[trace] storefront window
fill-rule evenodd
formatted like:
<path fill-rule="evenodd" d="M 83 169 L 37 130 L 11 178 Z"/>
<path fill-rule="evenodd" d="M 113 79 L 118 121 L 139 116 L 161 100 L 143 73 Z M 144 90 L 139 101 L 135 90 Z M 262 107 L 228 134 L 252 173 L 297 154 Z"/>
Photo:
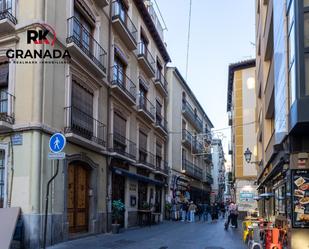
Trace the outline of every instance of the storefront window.
<path fill-rule="evenodd" d="M 285 195 L 286 197 L 286 192 L 285 185 L 280 185 L 275 191 L 275 214 L 278 215 L 278 214 L 285 215 L 286 213 L 286 200 Z"/>

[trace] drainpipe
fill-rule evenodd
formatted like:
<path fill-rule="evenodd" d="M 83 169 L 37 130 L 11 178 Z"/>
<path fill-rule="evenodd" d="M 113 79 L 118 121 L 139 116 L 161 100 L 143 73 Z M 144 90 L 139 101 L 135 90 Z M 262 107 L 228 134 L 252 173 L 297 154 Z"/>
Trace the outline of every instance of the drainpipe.
<path fill-rule="evenodd" d="M 42 141 L 42 137 L 39 131 L 33 131 L 32 140 L 32 164 L 30 176 L 31 185 L 30 189 L 31 193 L 31 197 L 32 213 L 39 214 L 41 210 L 41 185 L 42 181 L 41 176 L 41 161 Z M 34 97 L 32 104 L 32 114 L 31 118 L 32 122 L 38 123 L 38 124 L 42 123 L 42 114 L 43 98 L 44 64 L 39 63 L 34 65 L 33 72 L 34 76 L 32 93 Z M 39 20 L 45 20 L 45 1 L 38 1 L 37 4 L 36 15 Z M 36 48 L 44 50 L 44 45 L 36 45 Z"/>
<path fill-rule="evenodd" d="M 111 157 L 107 155 L 106 158 L 106 232 L 110 231 L 109 230 L 109 204 L 110 200 L 109 193 L 109 187 L 110 183 L 109 178 L 109 171 L 111 167 Z M 110 83 L 110 78 L 111 58 L 111 50 L 112 38 L 111 34 L 112 24 L 111 18 L 112 14 L 112 1 L 110 1 L 109 12 L 109 20 L 108 37 L 109 35 L 108 42 L 108 49 L 107 53 L 108 57 L 107 74 L 107 81 L 109 85 Z M 107 149 L 111 141 L 110 140 L 109 132 L 110 122 L 110 88 L 108 85 L 107 96 Z"/>

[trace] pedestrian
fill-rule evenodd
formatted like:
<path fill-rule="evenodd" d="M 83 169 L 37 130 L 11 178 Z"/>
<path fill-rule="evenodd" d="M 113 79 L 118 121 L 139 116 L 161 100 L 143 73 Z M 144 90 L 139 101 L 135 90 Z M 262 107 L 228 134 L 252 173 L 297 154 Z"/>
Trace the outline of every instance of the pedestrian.
<path fill-rule="evenodd" d="M 238 208 L 236 204 L 234 203 L 236 202 L 231 201 L 228 208 L 228 219 L 226 223 L 225 224 L 225 230 L 227 230 L 229 226 L 230 222 L 231 222 L 234 227 L 237 228 L 238 226 L 237 222 L 238 214 Z"/>
<path fill-rule="evenodd" d="M 225 217 L 226 209 L 224 202 L 222 202 L 220 206 L 221 211 L 220 209 L 222 215 L 222 219 L 226 218 Z"/>
<path fill-rule="evenodd" d="M 199 219 L 199 221 L 201 221 L 203 214 L 203 205 L 200 201 L 199 203 L 198 201 L 196 214 L 198 215 Z"/>
<path fill-rule="evenodd" d="M 195 218 L 196 206 L 193 202 L 194 201 L 191 201 L 189 207 L 189 213 L 190 215 L 189 222 L 195 222 Z"/>
<path fill-rule="evenodd" d="M 186 219 L 186 203 L 182 203 L 181 206 L 181 220 L 183 223 Z"/>
<path fill-rule="evenodd" d="M 213 203 L 211 206 L 211 213 L 212 223 L 216 223 L 218 219 L 218 214 L 219 210 L 218 205 L 217 203 Z"/>

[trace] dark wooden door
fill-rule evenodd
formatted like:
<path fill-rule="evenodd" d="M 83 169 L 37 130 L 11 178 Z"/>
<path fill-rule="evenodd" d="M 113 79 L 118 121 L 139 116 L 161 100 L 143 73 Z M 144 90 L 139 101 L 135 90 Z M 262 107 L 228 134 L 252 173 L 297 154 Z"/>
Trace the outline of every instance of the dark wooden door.
<path fill-rule="evenodd" d="M 69 233 L 85 232 L 89 231 L 88 230 L 88 223 L 89 207 L 88 192 L 89 188 L 88 186 L 89 182 L 88 177 L 89 179 L 89 172 L 84 166 L 77 164 L 70 164 L 68 170 L 68 200 L 67 209 L 69 225 Z"/>

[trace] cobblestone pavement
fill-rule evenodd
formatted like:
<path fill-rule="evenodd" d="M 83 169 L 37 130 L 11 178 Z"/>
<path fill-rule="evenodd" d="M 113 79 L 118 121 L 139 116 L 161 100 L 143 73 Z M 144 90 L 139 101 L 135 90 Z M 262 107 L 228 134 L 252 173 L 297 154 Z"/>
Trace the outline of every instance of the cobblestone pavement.
<path fill-rule="evenodd" d="M 224 222 L 222 220 L 215 224 L 200 222 L 193 223 L 175 222 L 165 222 L 162 224 L 149 227 L 130 229 L 116 235 L 108 234 L 103 234 L 70 241 L 47 248 L 50 249 L 130 249 L 244 249 L 246 248 L 241 239 L 239 228 L 238 230 L 230 229 L 228 231 L 224 231 L 223 227 Z"/>

